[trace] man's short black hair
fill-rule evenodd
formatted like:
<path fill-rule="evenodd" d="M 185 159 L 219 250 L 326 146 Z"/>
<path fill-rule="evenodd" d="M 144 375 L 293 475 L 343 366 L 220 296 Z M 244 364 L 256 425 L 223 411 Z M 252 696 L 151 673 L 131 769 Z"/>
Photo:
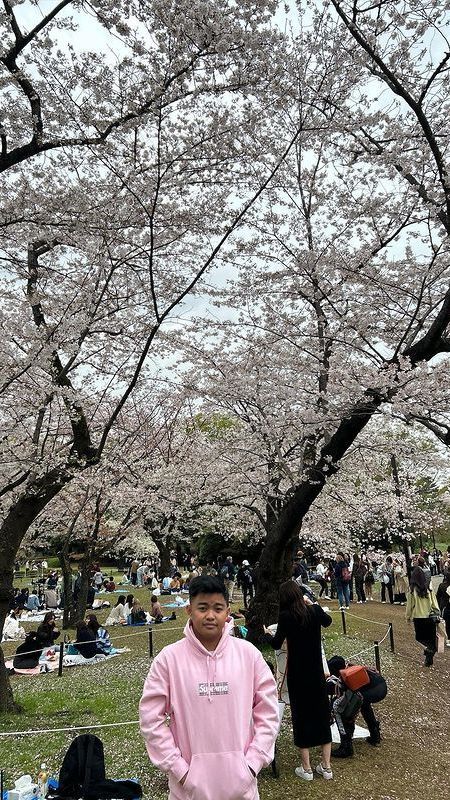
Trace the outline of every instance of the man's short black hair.
<path fill-rule="evenodd" d="M 215 576 L 207 575 L 202 575 L 194 578 L 189 585 L 189 599 L 190 601 L 199 594 L 222 594 L 227 604 L 228 604 L 229 600 L 228 592 L 224 584 L 221 579 Z"/>

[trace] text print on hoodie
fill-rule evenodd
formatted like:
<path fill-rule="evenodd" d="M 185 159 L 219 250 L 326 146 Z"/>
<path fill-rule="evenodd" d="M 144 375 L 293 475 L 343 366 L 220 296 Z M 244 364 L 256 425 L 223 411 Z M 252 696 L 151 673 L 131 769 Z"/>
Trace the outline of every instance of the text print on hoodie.
<path fill-rule="evenodd" d="M 278 701 L 275 680 L 259 651 L 250 643 L 230 635 L 234 622 L 226 624 L 216 649 L 210 652 L 197 640 L 189 620 L 184 629 L 184 639 L 165 647 L 153 662 L 146 680 L 140 704 L 140 725 L 151 761 L 169 776 L 170 800 L 258 800 L 257 780 L 249 768 L 257 775 L 261 768 L 271 763 L 274 755 L 274 745 L 279 727 Z M 179 781 L 188 773 L 182 786 Z"/>

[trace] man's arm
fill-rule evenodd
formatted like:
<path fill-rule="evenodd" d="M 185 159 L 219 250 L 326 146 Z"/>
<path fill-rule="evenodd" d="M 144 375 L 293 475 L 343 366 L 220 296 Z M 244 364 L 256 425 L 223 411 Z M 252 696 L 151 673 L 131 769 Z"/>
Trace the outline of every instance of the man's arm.
<path fill-rule="evenodd" d="M 256 776 L 263 767 L 270 765 L 274 757 L 274 746 L 279 728 L 279 714 L 277 690 L 274 678 L 270 670 L 259 652 L 255 655 L 254 670 L 254 686 L 253 719 L 254 734 L 245 757 L 249 767 Z"/>
<path fill-rule="evenodd" d="M 143 693 L 139 707 L 141 732 L 145 740 L 147 750 L 152 763 L 164 772 L 171 772 L 178 781 L 182 781 L 189 769 L 189 765 L 184 759 L 173 737 L 170 726 L 167 721 L 167 716 L 170 709 L 170 688 L 168 676 L 168 670 L 164 654 L 160 654 L 153 662 L 145 683 Z"/>

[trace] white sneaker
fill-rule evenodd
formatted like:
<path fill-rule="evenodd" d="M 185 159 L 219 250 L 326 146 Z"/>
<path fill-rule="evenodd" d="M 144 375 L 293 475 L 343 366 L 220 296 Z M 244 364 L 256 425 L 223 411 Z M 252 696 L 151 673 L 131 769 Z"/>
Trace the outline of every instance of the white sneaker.
<path fill-rule="evenodd" d="M 331 768 L 327 769 L 323 767 L 322 763 L 319 763 L 316 767 L 316 773 L 322 776 L 325 780 L 329 780 L 333 778 L 333 774 Z"/>
<path fill-rule="evenodd" d="M 309 781 L 313 780 L 313 771 L 311 770 L 304 770 L 302 766 L 295 768 L 295 772 L 296 776 L 305 780 Z"/>
<path fill-rule="evenodd" d="M 350 607 L 349 606 L 345 606 L 345 610 L 349 610 Z"/>
<path fill-rule="evenodd" d="M 346 610 L 347 607 L 343 606 L 341 606 L 340 605 L 339 610 L 344 611 L 342 610 Z"/>

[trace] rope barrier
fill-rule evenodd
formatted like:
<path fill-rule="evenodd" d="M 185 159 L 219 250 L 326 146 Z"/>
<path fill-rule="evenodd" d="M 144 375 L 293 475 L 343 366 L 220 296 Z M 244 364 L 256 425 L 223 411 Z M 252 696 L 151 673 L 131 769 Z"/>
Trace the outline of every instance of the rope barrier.
<path fill-rule="evenodd" d="M 124 722 L 108 723 L 85 726 L 62 727 L 60 728 L 36 730 L 26 730 L 10 732 L 0 732 L 0 737 L 16 736 L 23 735 L 49 734 L 51 733 L 72 731 L 85 730 L 90 730 L 103 728 L 125 726 L 138 724 L 140 720 L 133 720 L 135 721 Z"/>
<path fill-rule="evenodd" d="M 346 656 L 346 661 L 350 661 L 351 659 L 355 658 L 364 653 L 369 652 L 373 652 L 374 648 L 374 647 L 373 643 L 371 646 L 349 656 Z M 378 646 L 380 646 L 386 639 L 389 635 L 390 631 L 390 626 L 388 626 L 388 628 L 385 634 L 382 639 L 377 642 Z"/>
<path fill-rule="evenodd" d="M 346 616 L 355 617 L 353 618 L 359 619 L 363 621 L 369 622 L 369 623 L 377 625 L 382 626 L 384 627 L 386 623 L 380 622 L 366 618 L 360 616 L 347 611 L 345 611 Z"/>
<path fill-rule="evenodd" d="M 139 626 L 139 630 L 132 633 L 116 637 L 114 635 L 114 642 L 121 640 L 130 638 L 142 633 L 151 630 L 154 632 L 158 631 L 162 633 L 165 631 L 158 628 L 154 628 L 154 624 L 146 624 Z M 49 650 L 55 647 L 61 647 L 63 643 L 58 643 L 56 642 L 52 645 L 47 645 L 43 647 L 29 651 L 23 652 L 19 654 L 20 656 L 32 654 L 41 651 Z M 24 640 L 14 640 L 6 641 L 1 643 L 2 649 L 5 644 L 12 644 L 16 646 L 22 641 L 25 641 Z M 180 631 L 184 630 L 184 626 L 182 627 L 177 627 L 165 628 L 166 632 L 171 631 Z M 104 639 L 96 639 L 88 641 L 92 643 L 104 642 Z M 72 644 L 76 646 L 75 640 L 74 642 L 65 642 L 64 645 Z M 114 643 L 111 644 L 114 648 Z M 15 654 L 15 653 L 8 657 L 8 658 Z"/>

